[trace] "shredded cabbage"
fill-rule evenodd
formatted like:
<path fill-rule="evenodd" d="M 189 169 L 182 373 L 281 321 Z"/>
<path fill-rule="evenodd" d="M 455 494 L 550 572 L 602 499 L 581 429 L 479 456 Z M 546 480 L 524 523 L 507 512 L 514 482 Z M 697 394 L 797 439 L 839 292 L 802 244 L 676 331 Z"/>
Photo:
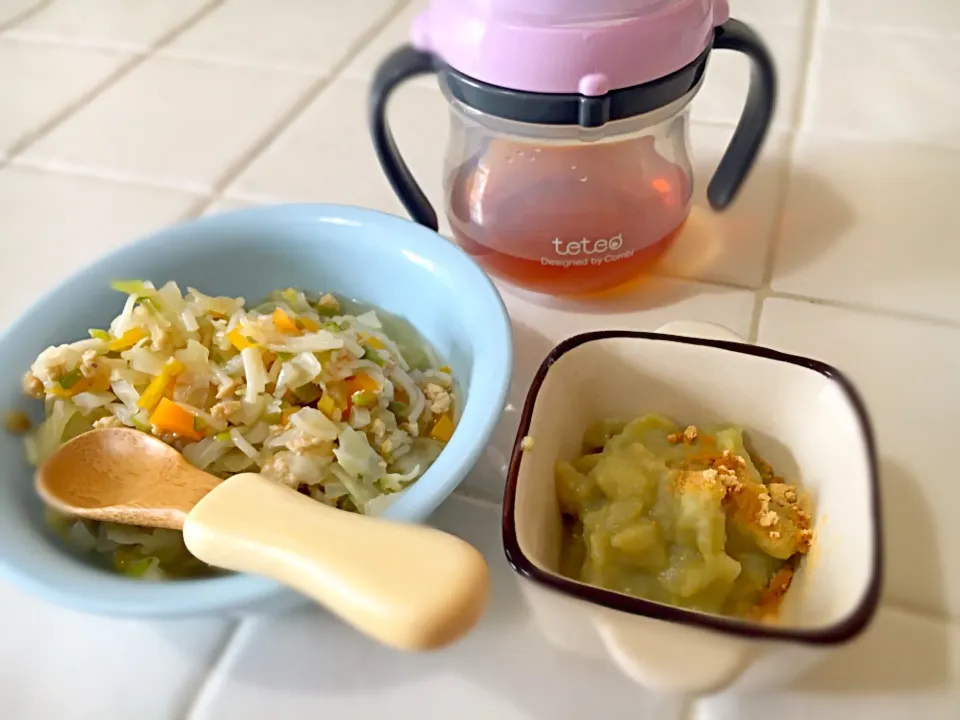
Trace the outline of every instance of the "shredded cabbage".
<path fill-rule="evenodd" d="M 253 460 L 257 460 L 259 457 L 259 451 L 245 439 L 237 428 L 231 428 L 229 432 L 231 438 L 238 449 Z"/>
<path fill-rule="evenodd" d="M 371 483 L 376 481 L 384 474 L 386 463 L 371 447 L 365 434 L 346 426 L 339 431 L 339 447 L 333 451 L 340 465 L 349 476 L 359 478 Z"/>
<path fill-rule="evenodd" d="M 292 424 L 304 434 L 322 441 L 329 441 L 336 440 L 338 436 L 338 429 L 336 424 L 315 408 L 305 407 L 290 415 L 289 419 Z"/>
<path fill-rule="evenodd" d="M 101 427 L 132 427 L 171 443 L 194 466 L 223 478 L 239 472 L 256 471 L 329 506 L 362 513 L 380 513 L 428 469 L 446 444 L 430 437 L 439 420 L 448 434 L 460 411 L 455 380 L 413 328 L 384 312 L 336 296 L 284 289 L 271 294 L 262 304 L 247 308 L 244 298 L 214 297 L 169 281 L 158 289 L 150 282 L 131 280 L 113 284 L 126 298 L 119 316 L 79 340 L 45 349 L 32 364 L 24 386 L 44 403 L 46 418 L 24 441 L 28 460 L 39 464 L 74 435 Z M 73 548 L 109 559 L 115 572 L 141 580 L 208 574 L 212 571 L 187 553 L 181 534 L 59 517 L 50 521 Z M 192 428 L 154 412 L 161 398 L 169 398 L 193 418 Z"/>
<path fill-rule="evenodd" d="M 297 353 L 302 352 L 320 352 L 342 348 L 345 340 L 327 331 L 321 330 L 316 332 L 293 337 L 285 337 L 279 341 L 268 343 L 267 348 L 272 351 Z"/>
<path fill-rule="evenodd" d="M 267 380 L 266 373 L 260 352 L 255 348 L 244 348 L 241 353 L 246 381 L 245 401 L 249 403 L 255 403 L 260 395 L 264 392 Z"/>

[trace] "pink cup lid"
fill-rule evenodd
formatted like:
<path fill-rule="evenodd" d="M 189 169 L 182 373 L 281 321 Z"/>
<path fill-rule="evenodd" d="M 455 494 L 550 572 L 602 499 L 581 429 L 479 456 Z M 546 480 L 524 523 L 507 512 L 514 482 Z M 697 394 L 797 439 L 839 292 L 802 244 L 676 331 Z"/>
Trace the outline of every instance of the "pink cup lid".
<path fill-rule="evenodd" d="M 482 82 L 519 91 L 549 93 L 576 93 L 595 97 L 616 89 L 640 85 L 666 76 L 693 62 L 711 44 L 714 29 L 729 19 L 729 0 L 432 0 L 428 8 L 417 17 L 412 28 L 412 42 L 419 50 L 430 51 L 459 72 Z"/>

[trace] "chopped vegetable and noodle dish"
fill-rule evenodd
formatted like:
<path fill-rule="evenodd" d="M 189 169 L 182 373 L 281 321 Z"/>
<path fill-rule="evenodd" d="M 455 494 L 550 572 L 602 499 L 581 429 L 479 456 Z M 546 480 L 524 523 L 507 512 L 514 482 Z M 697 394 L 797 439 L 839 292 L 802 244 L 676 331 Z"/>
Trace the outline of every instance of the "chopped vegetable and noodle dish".
<path fill-rule="evenodd" d="M 263 303 L 249 310 L 243 298 L 211 297 L 191 288 L 184 294 L 173 281 L 159 288 L 148 282 L 126 281 L 112 286 L 128 296 L 122 311 L 106 329 L 91 329 L 87 339 L 43 350 L 24 377 L 24 392 L 45 402 L 46 419 L 26 440 L 29 461 L 38 465 L 70 438 L 96 428 L 132 427 L 155 436 L 179 450 L 196 467 L 223 478 L 242 472 L 257 472 L 331 507 L 368 514 L 378 513 L 426 471 L 452 436 L 459 411 L 458 392 L 450 368 L 441 364 L 428 344 L 403 320 L 330 294 L 313 294 L 291 289 L 276 291 Z M 51 521 L 73 547 L 102 556 L 124 575 L 150 579 L 204 575 L 213 571 L 188 553 L 179 532 L 94 522 L 50 514 Z"/>

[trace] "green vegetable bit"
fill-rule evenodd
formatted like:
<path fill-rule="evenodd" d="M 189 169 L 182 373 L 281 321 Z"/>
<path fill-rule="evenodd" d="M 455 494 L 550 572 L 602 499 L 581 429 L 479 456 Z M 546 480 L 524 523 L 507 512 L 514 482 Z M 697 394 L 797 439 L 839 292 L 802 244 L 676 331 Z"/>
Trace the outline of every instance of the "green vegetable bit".
<path fill-rule="evenodd" d="M 115 566 L 118 571 L 129 577 L 141 578 L 152 568 L 158 563 L 157 559 L 151 557 L 142 559 L 122 562 L 117 559 L 115 562 Z"/>
<path fill-rule="evenodd" d="M 156 314 L 160 312 L 159 304 L 157 299 L 146 296 L 141 296 L 137 298 L 139 303 L 152 313 Z"/>
<path fill-rule="evenodd" d="M 372 361 L 381 367 L 385 366 L 385 361 L 380 354 L 371 348 L 365 348 L 363 359 Z"/>
<path fill-rule="evenodd" d="M 292 288 L 288 288 L 280 292 L 280 297 L 290 305 L 291 309 L 296 309 L 300 302 L 298 291 Z"/>
<path fill-rule="evenodd" d="M 111 283 L 110 286 L 113 290 L 130 295 L 143 295 L 151 290 L 140 280 L 118 280 Z"/>
<path fill-rule="evenodd" d="M 139 418 L 136 417 L 132 418 L 132 423 L 135 428 L 141 432 L 150 433 L 152 432 L 152 428 L 150 424 L 142 421 Z"/>
<path fill-rule="evenodd" d="M 89 329 L 88 332 L 91 338 L 110 342 L 111 338 L 108 332 L 98 329 Z"/>
<path fill-rule="evenodd" d="M 355 392 L 352 396 L 353 405 L 362 408 L 368 408 L 374 406 L 377 401 L 377 396 L 373 392 L 367 390 Z"/>
<path fill-rule="evenodd" d="M 66 373 L 58 379 L 58 383 L 63 389 L 68 390 L 72 388 L 83 376 L 80 369 L 75 369 Z"/>

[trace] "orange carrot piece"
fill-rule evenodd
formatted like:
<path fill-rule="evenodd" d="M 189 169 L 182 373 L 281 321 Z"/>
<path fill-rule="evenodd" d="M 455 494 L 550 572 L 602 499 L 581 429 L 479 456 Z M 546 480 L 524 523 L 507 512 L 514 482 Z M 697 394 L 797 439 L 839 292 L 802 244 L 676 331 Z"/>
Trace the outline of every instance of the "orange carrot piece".
<path fill-rule="evenodd" d="M 367 373 L 361 372 L 356 375 L 351 377 L 346 380 L 349 395 L 351 396 L 355 393 L 364 391 L 377 392 L 381 389 L 378 382 Z"/>
<path fill-rule="evenodd" d="M 194 427 L 194 416 L 180 405 L 164 397 L 160 399 L 159 403 L 150 417 L 150 422 L 158 431 L 173 433 L 197 441 L 203 439 L 203 434 Z"/>
<path fill-rule="evenodd" d="M 279 307 L 272 312 L 272 319 L 274 324 L 278 331 L 285 334 L 299 334 L 299 330 L 297 326 L 296 321 Z"/>
<path fill-rule="evenodd" d="M 454 424 L 449 414 L 444 414 L 439 417 L 430 431 L 430 438 L 446 443 L 451 439 L 454 431 Z"/>

